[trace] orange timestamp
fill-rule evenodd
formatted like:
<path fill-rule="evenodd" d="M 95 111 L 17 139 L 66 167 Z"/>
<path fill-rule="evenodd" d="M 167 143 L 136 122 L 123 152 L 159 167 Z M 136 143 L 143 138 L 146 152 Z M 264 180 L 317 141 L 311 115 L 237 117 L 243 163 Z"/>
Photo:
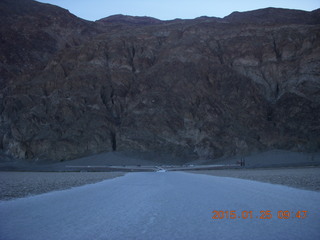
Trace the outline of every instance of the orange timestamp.
<path fill-rule="evenodd" d="M 217 219 L 272 219 L 274 215 L 279 219 L 294 219 L 292 218 L 305 219 L 307 216 L 307 212 L 309 211 L 300 210 L 296 211 L 280 210 L 278 211 L 274 214 L 272 214 L 272 211 L 268 210 L 262 210 L 257 214 L 252 211 L 242 211 L 238 212 L 234 210 L 229 211 L 228 209 L 227 211 L 219 210 L 221 211 L 216 210 L 212 211 L 213 215 L 212 214 L 212 219 L 216 220 Z"/>

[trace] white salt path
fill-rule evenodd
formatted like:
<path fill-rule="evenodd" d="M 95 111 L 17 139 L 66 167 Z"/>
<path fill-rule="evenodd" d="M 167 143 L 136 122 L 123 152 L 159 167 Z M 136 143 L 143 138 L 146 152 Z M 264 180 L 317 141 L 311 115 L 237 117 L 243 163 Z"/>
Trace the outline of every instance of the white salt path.
<path fill-rule="evenodd" d="M 62 191 L 58 191 L 26 198 L 0 202 L 0 240 L 55 240 L 122 239 L 247 239 L 313 239 L 320 239 L 320 193 L 296 189 L 283 186 L 238 179 L 177 172 L 154 172 L 150 173 L 133 173 L 117 178 L 98 183 Z M 253 219 L 212 219 L 214 210 L 235 210 L 239 215 L 243 211 L 253 211 Z M 287 219 L 278 219 L 277 214 L 278 210 L 285 210 L 296 212 L 300 210 L 308 211 L 306 219 L 291 218 Z M 270 210 L 273 215 L 272 219 L 258 219 L 262 210 Z"/>

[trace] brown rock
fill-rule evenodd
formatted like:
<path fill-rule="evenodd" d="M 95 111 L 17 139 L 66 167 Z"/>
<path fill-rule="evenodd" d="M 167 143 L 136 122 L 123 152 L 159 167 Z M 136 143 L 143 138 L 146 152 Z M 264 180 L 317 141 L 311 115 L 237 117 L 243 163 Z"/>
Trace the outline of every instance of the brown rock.
<path fill-rule="evenodd" d="M 320 124 L 319 71 L 320 51 L 318 11 L 308 12 L 272 9 L 233 14 L 224 19 L 202 18 L 186 21 L 182 20 L 162 22 L 127 17 L 98 23 L 89 23 L 63 12 L 63 23 L 73 22 L 70 28 L 77 26 L 88 31 L 87 40 L 63 47 L 56 43 L 54 49 L 45 57 L 33 60 L 27 73 L 23 72 L 6 75 L 6 86 L 1 91 L 1 112 L 0 145 L 4 151 L 21 158 L 63 160 L 105 151 L 128 151 L 166 153 L 176 156 L 210 159 L 275 148 L 305 151 L 315 151 L 320 149 Z M 44 50 L 33 45 L 26 48 L 26 56 L 31 56 L 34 51 L 40 53 Z M 53 39 L 59 42 L 68 42 L 62 33 L 55 32 Z M 67 27 L 61 32 L 73 37 L 80 37 Z M 26 61 L 13 60 L 11 66 L 18 66 Z M 270 21 L 270 11 L 276 15 L 277 22 Z M 52 8 L 39 3 L 38 7 L 45 11 Z M 35 17 L 33 12 L 21 16 Z M 7 53 L 18 51 L 19 46 Z M 42 71 L 38 65 L 46 66 Z M 262 20 L 252 22 L 257 17 Z M 21 35 L 16 33 L 14 39 Z"/>

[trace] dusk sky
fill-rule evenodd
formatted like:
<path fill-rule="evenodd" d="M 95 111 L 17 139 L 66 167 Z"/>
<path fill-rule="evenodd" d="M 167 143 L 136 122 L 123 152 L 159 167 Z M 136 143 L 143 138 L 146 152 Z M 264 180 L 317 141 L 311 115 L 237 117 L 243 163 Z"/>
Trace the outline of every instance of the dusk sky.
<path fill-rule="evenodd" d="M 190 19 L 202 16 L 219 17 L 223 17 L 235 11 L 244 11 L 253 10 L 261 8 L 272 7 L 306 10 L 309 11 L 320 8 L 320 0 L 237 0 L 37 0 L 40 2 L 50 3 L 67 9 L 72 13 L 84 19 L 91 20 L 97 20 L 115 14 L 122 14 L 136 16 L 148 16 L 157 18 L 163 20 L 169 20 L 177 18 Z"/>

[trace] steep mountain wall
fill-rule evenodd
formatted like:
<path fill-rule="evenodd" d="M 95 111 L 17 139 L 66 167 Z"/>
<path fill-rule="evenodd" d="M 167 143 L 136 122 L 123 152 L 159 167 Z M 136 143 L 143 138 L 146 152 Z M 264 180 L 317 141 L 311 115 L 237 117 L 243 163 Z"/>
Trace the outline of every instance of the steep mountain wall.
<path fill-rule="evenodd" d="M 126 151 L 159 152 L 185 157 L 210 159 L 275 148 L 302 151 L 315 151 L 320 149 L 320 36 L 319 11 L 308 12 L 279 9 L 265 9 L 244 13 L 234 13 L 224 19 L 204 18 L 159 22 L 154 19 L 140 18 L 128 24 L 132 17 L 118 16 L 93 23 L 74 18 L 75 24 L 91 34 L 84 34 L 86 40 L 66 46 L 48 44 L 59 50 L 49 51 L 50 57 L 38 60 L 44 68 L 36 67 L 30 71 L 8 75 L 0 94 L 1 127 L 0 132 L 0 147 L 6 152 L 20 158 L 64 160 L 104 151 Z M 35 50 L 40 53 L 48 51 L 48 45 L 42 48 L 32 47 L 25 49 L 27 56 Z M 80 36 L 78 31 L 64 29 L 71 36 Z M 30 61 L 21 60 L 9 66 L 23 65 Z M 18 42 L 7 55 L 21 47 Z M 23 33 L 14 31 L 13 41 Z M 56 34 L 53 38 L 64 39 L 65 34 Z M 9 43 L 2 41 L 2 53 Z M 47 43 L 37 38 L 42 45 Z M 27 15 L 34 18 L 34 12 Z M 42 6 L 44 12 L 47 6 Z M 2 26 L 2 31 L 8 27 Z M 65 16 L 72 16 L 64 12 Z"/>

